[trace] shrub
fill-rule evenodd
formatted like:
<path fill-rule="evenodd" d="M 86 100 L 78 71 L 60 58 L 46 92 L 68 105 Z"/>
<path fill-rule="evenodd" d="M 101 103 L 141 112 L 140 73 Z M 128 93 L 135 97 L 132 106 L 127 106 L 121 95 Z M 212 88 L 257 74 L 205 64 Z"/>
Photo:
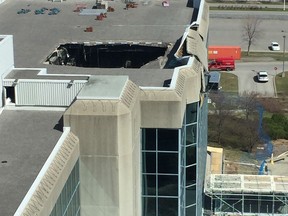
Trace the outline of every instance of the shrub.
<path fill-rule="evenodd" d="M 287 139 L 288 137 L 288 121 L 285 115 L 277 113 L 272 115 L 271 118 L 264 118 L 263 121 L 265 127 L 271 139 Z"/>

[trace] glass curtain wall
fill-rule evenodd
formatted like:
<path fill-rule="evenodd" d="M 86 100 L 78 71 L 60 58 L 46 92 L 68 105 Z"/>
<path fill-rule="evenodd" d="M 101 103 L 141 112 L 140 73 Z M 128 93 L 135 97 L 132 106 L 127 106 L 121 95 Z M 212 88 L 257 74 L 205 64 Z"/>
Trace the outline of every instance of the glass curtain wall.
<path fill-rule="evenodd" d="M 207 94 L 203 94 L 202 101 L 199 105 L 198 126 L 198 139 L 197 144 L 198 142 L 197 151 L 198 158 L 197 161 L 197 170 L 198 168 L 197 175 L 197 215 L 201 215 L 202 211 L 204 196 L 203 193 L 204 193 L 204 189 L 205 173 L 206 169 L 207 149 L 207 144 L 208 140 L 207 136 L 208 132 L 208 96 Z"/>
<path fill-rule="evenodd" d="M 79 186 L 80 182 L 79 177 L 79 160 L 78 160 L 75 165 L 66 182 L 61 192 L 60 196 L 59 196 L 55 205 L 50 215 L 51 216 L 80 216 L 80 199 Z"/>
<path fill-rule="evenodd" d="M 200 110 L 199 102 L 186 105 L 186 111 L 182 129 L 162 129 L 148 128 L 142 129 L 142 194 L 143 212 L 142 216 L 197 216 L 202 214 L 202 203 L 203 185 L 205 174 L 207 139 L 207 116 L 207 112 Z M 199 128 L 205 128 L 200 133 Z M 204 123 L 199 123 L 199 121 L 204 121 Z M 197 164 L 201 161 L 201 165 Z"/>
<path fill-rule="evenodd" d="M 182 205 L 183 211 L 182 215 L 187 216 L 196 216 L 197 214 L 196 208 L 197 200 L 197 169 L 198 171 L 197 165 L 198 155 L 197 157 L 198 139 L 198 102 L 195 103 L 187 104 L 186 109 L 186 113 L 183 126 L 184 130 L 184 134 L 182 134 L 183 137 L 181 145 L 181 149 L 183 156 L 181 163 L 182 175 L 184 175 L 183 180 L 181 186 L 181 192 L 183 193 L 184 201 L 182 201 Z"/>
<path fill-rule="evenodd" d="M 178 146 L 180 129 L 143 129 L 142 159 L 142 190 L 143 216 L 178 216 L 178 165 Z"/>

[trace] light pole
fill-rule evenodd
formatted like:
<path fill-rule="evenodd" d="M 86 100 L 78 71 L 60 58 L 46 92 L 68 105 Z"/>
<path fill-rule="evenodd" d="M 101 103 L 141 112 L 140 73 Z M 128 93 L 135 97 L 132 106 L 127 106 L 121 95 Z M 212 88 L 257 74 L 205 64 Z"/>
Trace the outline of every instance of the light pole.
<path fill-rule="evenodd" d="M 283 0 L 283 9 L 285 12 L 285 6 L 286 0 Z"/>
<path fill-rule="evenodd" d="M 285 48 L 286 50 L 285 43 L 286 37 L 285 32 L 286 31 L 282 30 L 282 33 L 284 33 L 283 38 L 283 68 L 282 77 L 285 77 Z"/>

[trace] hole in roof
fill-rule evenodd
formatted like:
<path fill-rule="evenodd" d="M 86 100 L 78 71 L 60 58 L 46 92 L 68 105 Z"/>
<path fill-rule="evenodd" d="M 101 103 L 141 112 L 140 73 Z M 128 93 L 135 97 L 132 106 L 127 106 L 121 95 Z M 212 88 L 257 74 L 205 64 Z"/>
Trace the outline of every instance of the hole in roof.
<path fill-rule="evenodd" d="M 1 161 L 1 163 L 8 163 L 6 162 L 8 161 L 5 160 Z"/>
<path fill-rule="evenodd" d="M 65 44 L 61 44 L 54 52 L 49 55 L 44 63 L 46 64 L 61 65 L 66 65 L 80 67 L 110 68 L 140 68 L 146 64 L 152 61 L 156 60 L 160 57 L 165 56 L 166 52 L 168 48 L 168 44 L 162 43 L 145 43 L 141 44 L 131 43 L 109 43 L 95 44 L 73 43 L 67 43 Z"/>

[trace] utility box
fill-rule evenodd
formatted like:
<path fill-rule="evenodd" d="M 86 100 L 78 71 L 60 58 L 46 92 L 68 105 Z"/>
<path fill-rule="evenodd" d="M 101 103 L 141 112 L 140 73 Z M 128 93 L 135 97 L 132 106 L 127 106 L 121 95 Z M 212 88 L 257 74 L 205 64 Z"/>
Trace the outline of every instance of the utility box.
<path fill-rule="evenodd" d="M 220 84 L 220 80 L 221 76 L 220 72 L 216 71 L 211 71 L 213 72 L 209 72 L 208 79 L 207 89 L 210 90 L 214 90 L 218 91 L 221 87 Z"/>
<path fill-rule="evenodd" d="M 208 59 L 210 60 L 222 58 L 232 58 L 235 60 L 240 60 L 241 58 L 241 50 L 240 46 L 208 46 Z"/>

